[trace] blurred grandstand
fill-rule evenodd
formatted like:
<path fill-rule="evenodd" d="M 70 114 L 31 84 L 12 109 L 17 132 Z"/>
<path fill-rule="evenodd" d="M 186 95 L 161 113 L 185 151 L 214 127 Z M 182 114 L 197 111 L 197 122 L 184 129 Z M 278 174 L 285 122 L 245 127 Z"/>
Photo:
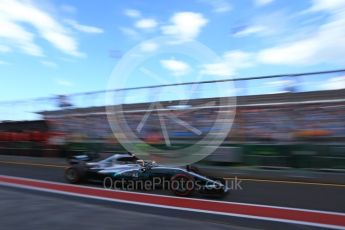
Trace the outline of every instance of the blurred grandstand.
<path fill-rule="evenodd" d="M 233 148 L 241 152 L 241 160 L 236 164 L 288 167 L 313 168 L 328 168 L 345 169 L 345 85 L 338 84 L 334 87 L 324 87 L 336 78 L 344 78 L 345 70 L 323 72 L 257 77 L 215 81 L 199 82 L 198 92 L 181 106 L 181 101 L 173 98 L 164 98 L 160 100 L 163 108 L 206 133 L 208 132 L 220 110 L 219 97 L 212 97 L 208 94 L 203 93 L 210 85 L 221 84 L 225 86 L 228 81 L 234 81 L 238 90 L 236 116 L 231 130 L 222 146 Z M 12 154 L 50 156 L 64 156 L 82 151 L 119 151 L 123 149 L 115 138 L 107 120 L 107 112 L 104 98 L 107 91 L 77 94 L 17 103 L 21 106 L 16 107 L 16 103 L 5 103 L 1 104 L 2 114 L 5 118 L 0 125 L 0 154 Z M 164 85 L 126 89 L 121 89 L 124 93 L 119 102 L 123 107 L 127 122 L 134 131 L 147 111 L 151 102 L 150 94 L 155 93 L 155 89 L 164 89 L 164 87 L 188 87 L 196 83 L 182 83 L 168 86 Z M 140 138 L 153 145 L 161 145 L 163 141 L 158 115 L 154 111 L 142 131 L 137 133 Z M 171 120 L 166 119 L 169 135 L 174 144 L 193 143 L 199 136 L 187 129 L 177 126 Z M 127 97 L 143 90 L 149 95 L 145 100 L 143 96 L 137 101 L 127 102 Z M 44 120 L 34 120 L 38 113 Z M 28 120 L 26 121 L 3 121 L 10 120 Z M 29 111 L 29 115 L 25 117 L 25 111 Z M 23 105 L 27 105 L 23 111 Z M 276 82 L 282 83 L 277 86 Z M 13 110 L 9 111 L 10 106 Z"/>

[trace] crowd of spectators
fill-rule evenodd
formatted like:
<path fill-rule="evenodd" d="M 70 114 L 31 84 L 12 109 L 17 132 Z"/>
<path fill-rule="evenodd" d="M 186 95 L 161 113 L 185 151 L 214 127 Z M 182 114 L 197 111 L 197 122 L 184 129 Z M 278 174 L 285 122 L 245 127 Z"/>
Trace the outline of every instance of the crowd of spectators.
<path fill-rule="evenodd" d="M 230 132 L 228 136 L 227 140 L 232 141 L 292 141 L 303 139 L 334 139 L 345 138 L 345 103 L 336 103 L 332 104 L 320 104 L 290 105 L 272 106 L 240 107 L 236 109 L 236 115 Z M 159 112 L 152 112 L 141 126 L 145 112 L 129 113 L 125 115 L 124 121 L 137 136 L 143 139 L 158 138 L 162 139 L 162 121 L 168 133 L 170 139 L 187 140 L 194 139 L 207 134 L 214 125 L 219 113 L 218 108 L 209 108 L 207 109 L 184 111 L 169 111 L 169 113 Z M 49 124 L 52 130 L 64 133 L 71 139 L 94 140 L 103 140 L 114 137 L 111 129 L 106 114 L 90 115 L 85 114 L 76 116 L 70 115 L 52 119 Z M 230 117 L 221 121 L 225 124 L 231 122 Z M 197 132 L 189 127 L 194 127 L 202 133 Z M 223 132 L 221 125 L 218 132 Z M 224 132 L 228 131 L 224 127 Z"/>

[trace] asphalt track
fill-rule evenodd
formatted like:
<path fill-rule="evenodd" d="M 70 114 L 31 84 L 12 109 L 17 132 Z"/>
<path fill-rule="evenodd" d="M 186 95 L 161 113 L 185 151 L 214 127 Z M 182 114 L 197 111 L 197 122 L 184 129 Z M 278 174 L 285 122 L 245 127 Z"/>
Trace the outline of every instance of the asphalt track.
<path fill-rule="evenodd" d="M 232 190 L 230 195 L 225 199 L 226 201 L 246 203 L 287 207 L 318 210 L 345 213 L 345 185 L 339 184 L 315 183 L 265 180 L 247 179 L 240 182 L 242 189 Z M 4 175 L 44 180 L 56 182 L 65 182 L 63 177 L 64 167 L 55 165 L 44 165 L 40 164 L 0 162 L 0 175 Z M 230 227 L 235 229 L 239 226 L 247 228 L 259 228 L 270 229 L 280 227 L 276 229 L 311 229 L 311 227 L 297 225 L 290 225 L 278 223 L 270 223 L 261 221 L 245 220 L 238 218 L 230 218 L 232 225 L 229 224 L 229 220 L 225 221 Z M 183 214 L 197 221 L 202 220 L 204 224 L 219 223 L 223 224 L 224 219 L 214 218 L 206 218 L 193 214 Z M 167 193 L 160 191 L 155 191 L 155 193 Z M 91 183 L 90 186 L 100 186 Z M 172 215 L 171 210 L 167 215 Z M 182 217 L 177 215 L 176 219 Z M 205 196 L 201 198 L 207 199 Z"/>

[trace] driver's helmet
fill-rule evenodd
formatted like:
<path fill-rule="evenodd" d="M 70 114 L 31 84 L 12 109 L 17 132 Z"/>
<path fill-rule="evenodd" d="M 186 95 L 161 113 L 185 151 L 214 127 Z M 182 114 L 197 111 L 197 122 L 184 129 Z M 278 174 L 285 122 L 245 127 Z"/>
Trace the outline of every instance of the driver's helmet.
<path fill-rule="evenodd" d="M 138 160 L 136 161 L 138 165 L 139 164 L 143 167 L 149 167 L 154 165 L 157 163 L 155 161 L 145 160 Z"/>
<path fill-rule="evenodd" d="M 136 163 L 143 167 L 145 166 L 145 161 L 143 160 L 137 160 Z"/>

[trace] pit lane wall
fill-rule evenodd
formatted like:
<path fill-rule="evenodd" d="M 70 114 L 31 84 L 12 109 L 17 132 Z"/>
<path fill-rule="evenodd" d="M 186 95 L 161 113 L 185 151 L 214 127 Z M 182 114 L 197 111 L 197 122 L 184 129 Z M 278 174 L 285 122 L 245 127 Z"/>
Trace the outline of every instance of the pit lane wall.
<path fill-rule="evenodd" d="M 345 144 L 329 143 L 325 144 L 307 143 L 274 144 L 252 143 L 226 143 L 222 146 L 218 147 L 215 152 L 198 163 L 204 164 L 228 166 L 249 166 L 301 168 L 330 169 L 345 169 L 345 159 L 344 155 L 345 149 Z M 86 153 L 96 153 L 100 152 L 119 153 L 127 152 L 118 144 L 106 144 L 98 142 L 72 142 L 61 145 L 51 145 L 41 142 L 25 141 L 27 142 L 0 142 L 0 155 L 7 155 L 33 156 L 40 157 L 59 157 L 64 158 L 68 156 Z"/>

